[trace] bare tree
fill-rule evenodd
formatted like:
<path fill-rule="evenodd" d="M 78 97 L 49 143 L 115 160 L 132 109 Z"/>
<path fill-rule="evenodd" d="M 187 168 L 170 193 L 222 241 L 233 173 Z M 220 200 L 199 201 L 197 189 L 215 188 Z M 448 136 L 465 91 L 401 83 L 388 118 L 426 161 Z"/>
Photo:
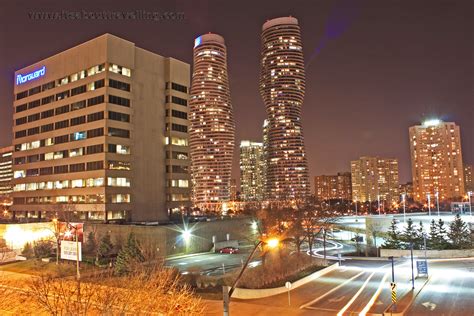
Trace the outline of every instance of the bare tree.
<path fill-rule="evenodd" d="M 122 277 L 118 277 L 113 274 L 113 270 L 106 270 L 101 273 L 93 275 L 90 279 L 80 283 L 80 290 L 74 281 L 63 278 L 57 278 L 45 275 L 30 280 L 24 296 L 29 297 L 37 309 L 52 315 L 74 315 L 107 314 L 117 315 L 128 314 L 132 315 L 147 314 L 158 314 L 169 315 L 173 314 L 186 315 L 202 315 L 204 311 L 204 306 L 199 298 L 195 297 L 190 286 L 181 284 L 179 274 L 176 270 L 165 268 L 159 263 L 149 267 L 142 265 L 136 265 L 130 273 Z"/>

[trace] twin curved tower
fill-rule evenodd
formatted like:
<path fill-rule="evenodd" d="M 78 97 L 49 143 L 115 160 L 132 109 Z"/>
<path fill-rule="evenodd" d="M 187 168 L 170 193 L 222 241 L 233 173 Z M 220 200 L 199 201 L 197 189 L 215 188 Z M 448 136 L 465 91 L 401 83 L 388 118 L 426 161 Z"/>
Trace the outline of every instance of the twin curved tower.
<path fill-rule="evenodd" d="M 300 30 L 297 19 L 290 17 L 284 17 L 267 21 L 262 28 L 261 72 L 260 77 L 260 93 L 265 104 L 267 113 L 265 160 L 266 179 L 265 199 L 271 201 L 285 201 L 303 199 L 309 195 L 309 180 L 301 120 L 301 110 L 305 89 L 305 73 Z M 235 139 L 235 131 L 228 78 L 226 48 L 224 40 L 219 34 L 207 34 L 196 38 L 194 48 L 194 66 L 192 78 L 190 106 L 190 141 L 193 202 L 196 207 L 217 209 L 230 198 L 230 182 Z"/>
<path fill-rule="evenodd" d="M 190 143 L 192 186 L 192 198 L 194 206 L 204 209 L 220 209 L 222 203 L 230 200 L 230 185 L 232 164 L 235 141 L 235 127 L 231 102 L 227 68 L 227 53 L 224 38 L 216 34 L 206 34 L 196 38 L 194 48 L 194 67 L 192 77 L 190 107 L 191 114 Z"/>
<path fill-rule="evenodd" d="M 266 160 L 267 166 L 266 177 L 266 199 L 272 201 L 282 201 L 303 199 L 309 195 L 309 182 L 308 171 L 301 120 L 301 111 L 305 90 L 305 71 L 300 30 L 297 19 L 292 17 L 283 17 L 267 21 L 262 28 L 260 91 L 268 116 L 266 129 L 268 147 L 266 151 Z"/>

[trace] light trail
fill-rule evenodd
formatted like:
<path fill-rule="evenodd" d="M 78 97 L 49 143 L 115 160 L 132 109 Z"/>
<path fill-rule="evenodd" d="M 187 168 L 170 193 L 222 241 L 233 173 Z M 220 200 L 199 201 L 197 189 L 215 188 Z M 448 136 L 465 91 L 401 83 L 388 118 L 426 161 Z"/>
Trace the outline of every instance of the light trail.
<path fill-rule="evenodd" d="M 361 275 L 365 273 L 365 271 L 361 271 L 361 272 L 347 280 L 335 287 L 330 290 L 323 295 L 307 303 L 300 306 L 300 309 L 308 308 L 311 304 L 312 305 L 325 297 L 331 294 L 335 291 L 344 286 L 348 283 L 355 279 Z"/>
<path fill-rule="evenodd" d="M 366 316 L 367 313 L 373 305 L 380 294 L 385 284 L 387 278 L 389 274 L 389 272 L 386 272 L 382 280 L 379 285 L 378 289 L 377 290 L 372 297 L 368 303 L 364 308 L 359 314 L 359 316 Z"/>
<path fill-rule="evenodd" d="M 370 276 L 369 276 L 361 287 L 348 303 L 338 312 L 337 316 L 342 316 L 345 312 L 352 304 L 362 292 L 365 288 L 372 277 L 374 276 L 375 272 L 376 271 L 372 272 Z"/>

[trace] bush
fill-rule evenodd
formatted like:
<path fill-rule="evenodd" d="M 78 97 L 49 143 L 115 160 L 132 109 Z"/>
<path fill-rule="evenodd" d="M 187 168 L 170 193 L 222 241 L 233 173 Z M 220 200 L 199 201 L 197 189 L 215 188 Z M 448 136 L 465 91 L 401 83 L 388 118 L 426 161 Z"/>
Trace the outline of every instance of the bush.
<path fill-rule="evenodd" d="M 34 249 L 30 243 L 26 243 L 22 251 L 22 255 L 27 258 L 33 258 L 35 255 Z"/>
<path fill-rule="evenodd" d="M 315 259 L 305 255 L 293 255 L 280 258 L 267 259 L 264 265 L 261 265 L 246 271 L 237 286 L 240 288 L 247 288 L 251 289 L 262 288 L 269 288 L 283 286 L 286 281 L 295 281 L 316 271 L 324 267 L 323 260 L 319 259 Z"/>
<path fill-rule="evenodd" d="M 35 241 L 33 248 L 34 255 L 37 259 L 48 258 L 52 256 L 53 254 L 53 246 L 51 241 L 41 240 L 36 242 Z"/>

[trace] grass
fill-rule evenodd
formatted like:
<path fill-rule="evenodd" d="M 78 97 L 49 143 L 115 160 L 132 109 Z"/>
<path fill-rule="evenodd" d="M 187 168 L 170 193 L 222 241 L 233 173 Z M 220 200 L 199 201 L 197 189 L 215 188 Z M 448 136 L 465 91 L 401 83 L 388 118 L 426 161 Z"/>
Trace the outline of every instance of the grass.
<path fill-rule="evenodd" d="M 28 260 L 5 264 L 0 266 L 0 270 L 24 274 L 35 275 L 40 275 L 45 273 L 54 275 L 59 276 L 72 276 L 76 274 L 76 263 L 72 261 L 70 262 L 66 262 L 62 261 L 57 266 L 55 261 L 51 262 L 44 262 L 40 260 L 34 259 L 30 259 Z M 96 268 L 88 264 L 81 263 L 80 269 L 81 273 L 89 272 Z"/>

